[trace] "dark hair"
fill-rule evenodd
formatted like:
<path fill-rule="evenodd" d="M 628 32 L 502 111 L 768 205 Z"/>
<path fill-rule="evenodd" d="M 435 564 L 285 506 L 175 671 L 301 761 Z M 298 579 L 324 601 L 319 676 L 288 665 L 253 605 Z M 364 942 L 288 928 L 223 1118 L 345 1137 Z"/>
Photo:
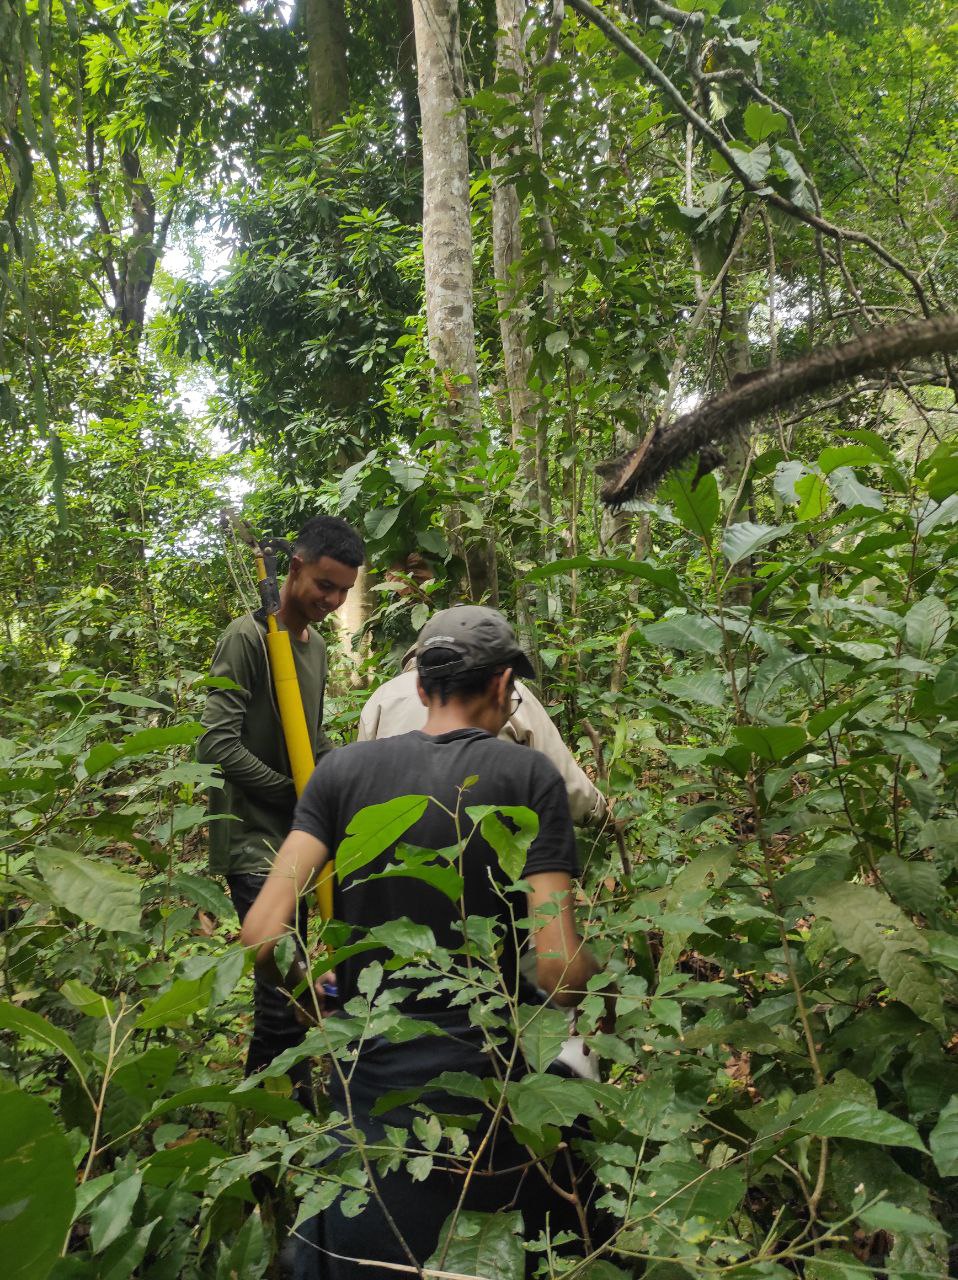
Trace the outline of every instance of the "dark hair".
<path fill-rule="evenodd" d="M 417 663 L 419 680 L 428 699 L 438 697 L 441 705 L 445 706 L 452 697 L 469 698 L 484 693 L 493 677 L 504 669 L 501 663 L 454 673 L 430 674 L 430 667 L 442 667 L 457 660 L 459 655 L 450 649 L 432 648 Z"/>
<path fill-rule="evenodd" d="M 310 519 L 301 529 L 292 547 L 292 554 L 298 555 L 305 561 L 315 562 L 325 556 L 347 566 L 358 568 L 365 562 L 364 544 L 358 533 L 344 520 L 338 517 L 322 515 Z"/>

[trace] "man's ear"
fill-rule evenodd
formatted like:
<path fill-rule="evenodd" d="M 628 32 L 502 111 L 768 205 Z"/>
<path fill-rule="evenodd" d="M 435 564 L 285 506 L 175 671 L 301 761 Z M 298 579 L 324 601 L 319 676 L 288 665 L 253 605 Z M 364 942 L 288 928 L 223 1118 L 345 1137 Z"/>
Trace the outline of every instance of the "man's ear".
<path fill-rule="evenodd" d="M 305 562 L 302 556 L 298 554 L 294 554 L 290 557 L 288 573 L 290 577 L 297 577 L 302 569 Z"/>
<path fill-rule="evenodd" d="M 512 684 L 514 675 L 514 669 L 510 668 L 506 668 L 499 678 L 498 690 L 497 690 L 500 702 L 508 701 L 510 688 Z"/>

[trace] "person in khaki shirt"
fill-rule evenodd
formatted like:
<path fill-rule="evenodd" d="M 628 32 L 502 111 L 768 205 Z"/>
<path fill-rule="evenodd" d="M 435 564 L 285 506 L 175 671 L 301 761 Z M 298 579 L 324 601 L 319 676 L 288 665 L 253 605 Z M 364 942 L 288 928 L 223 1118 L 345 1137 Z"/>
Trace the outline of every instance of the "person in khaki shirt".
<path fill-rule="evenodd" d="M 514 687 L 521 697 L 521 703 L 507 721 L 499 737 L 542 752 L 558 770 L 566 786 L 572 819 L 579 826 L 601 827 L 610 822 L 606 799 L 578 765 L 542 704 L 525 684 L 517 680 Z M 427 712 L 417 693 L 416 652 L 414 645 L 404 656 L 402 672 L 379 687 L 366 702 L 360 716 L 357 736 L 359 741 L 369 741 L 396 736 L 421 729 L 427 719 Z"/>

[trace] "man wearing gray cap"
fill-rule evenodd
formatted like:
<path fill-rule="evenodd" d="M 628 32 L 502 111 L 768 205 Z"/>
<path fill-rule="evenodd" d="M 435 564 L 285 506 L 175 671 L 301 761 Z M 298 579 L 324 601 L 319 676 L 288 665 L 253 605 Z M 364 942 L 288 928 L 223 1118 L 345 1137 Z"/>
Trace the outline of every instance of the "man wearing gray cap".
<path fill-rule="evenodd" d="M 544 753 L 560 772 L 566 787 L 572 819 L 578 825 L 598 830 L 611 823 L 606 799 L 575 760 L 545 708 L 528 687 L 516 680 L 517 703 L 499 736 Z M 363 707 L 358 724 L 357 741 L 367 741 L 399 735 L 424 726 L 428 712 L 417 694 L 416 649 L 414 644 L 404 655 L 402 672 L 379 686 L 369 697 Z"/>
<path fill-rule="evenodd" d="M 408 971 L 390 972 L 388 949 L 368 950 L 372 929 L 403 917 L 432 931 L 437 947 L 463 959 L 465 936 L 488 938 L 504 992 L 518 992 L 520 1003 L 535 1004 L 538 995 L 520 970 L 520 950 L 528 939 L 536 948 L 536 985 L 561 1004 L 576 1005 L 599 968 L 576 930 L 571 884 L 578 867 L 566 789 L 559 773 L 542 754 L 497 737 L 516 705 L 515 674 L 530 676 L 533 669 L 505 618 L 487 607 L 462 606 L 437 613 L 420 633 L 416 649 L 420 698 L 428 711 L 424 729 L 370 742 L 353 743 L 322 759 L 298 804 L 292 829 L 243 928 L 243 944 L 257 948 L 257 966 L 275 968 L 274 949 L 313 875 L 339 850 L 358 811 L 414 793 L 431 799 L 401 840 L 419 850 L 462 850 L 453 862 L 463 877 L 459 903 L 421 879 L 382 873 L 397 863 L 396 842 L 353 872 L 338 868 L 333 914 L 351 927 L 350 947 L 337 969 L 340 998 L 345 1005 L 361 992 L 360 975 L 375 960 L 384 964 L 383 987 L 395 986 L 394 1009 L 438 1027 L 396 1044 L 377 1036 L 364 1039 L 346 1075 L 334 1071 L 329 1096 L 334 1109 L 348 1114 L 368 1145 L 386 1141 L 390 1127 L 412 1128 L 418 1116 L 410 1104 L 399 1104 L 381 1116 L 372 1114 L 377 1101 L 392 1091 L 420 1089 L 445 1071 L 480 1078 L 503 1072 L 503 1063 L 522 1062 L 502 1044 L 493 1052 L 486 1031 L 492 969 L 481 964 L 472 997 L 443 983 L 443 974 L 411 979 Z M 503 1123 L 490 1133 L 487 1112 L 469 1141 L 483 1159 L 482 1176 L 463 1178 L 468 1152 L 455 1163 L 438 1160 L 419 1185 L 403 1168 L 375 1177 L 375 1193 L 359 1216 L 346 1217 L 336 1204 L 324 1214 L 319 1236 L 303 1247 L 298 1275 L 342 1280 L 369 1275 L 370 1261 L 404 1268 L 423 1265 L 435 1249 L 441 1225 L 465 1195 L 461 1208 L 490 1212 L 510 1205 L 521 1209 L 528 1239 L 579 1226 L 569 1200 L 554 1188 L 564 1175 L 554 1168 L 552 1185 L 530 1168 L 529 1155 Z M 536 812 L 539 830 L 526 851 L 519 902 L 493 848 L 464 813 L 464 804 L 503 810 L 521 806 Z M 461 1110 L 462 1100 L 429 1091 L 433 1111 Z M 490 922 L 481 935 L 473 931 L 478 916 Z"/>

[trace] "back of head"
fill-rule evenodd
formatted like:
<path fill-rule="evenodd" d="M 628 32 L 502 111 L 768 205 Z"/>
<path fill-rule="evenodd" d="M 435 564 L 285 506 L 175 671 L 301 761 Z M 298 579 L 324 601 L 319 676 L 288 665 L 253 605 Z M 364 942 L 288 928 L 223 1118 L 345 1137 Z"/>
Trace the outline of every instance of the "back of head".
<path fill-rule="evenodd" d="M 362 539 L 349 523 L 338 517 L 322 515 L 311 518 L 301 529 L 292 547 L 292 553 L 307 562 L 314 562 L 326 557 L 353 568 L 358 568 L 364 564 L 365 550 Z"/>

